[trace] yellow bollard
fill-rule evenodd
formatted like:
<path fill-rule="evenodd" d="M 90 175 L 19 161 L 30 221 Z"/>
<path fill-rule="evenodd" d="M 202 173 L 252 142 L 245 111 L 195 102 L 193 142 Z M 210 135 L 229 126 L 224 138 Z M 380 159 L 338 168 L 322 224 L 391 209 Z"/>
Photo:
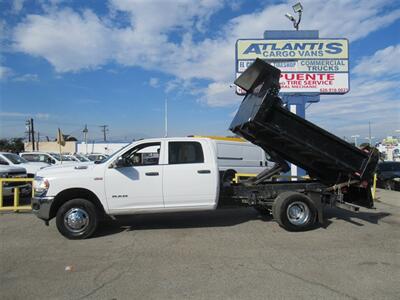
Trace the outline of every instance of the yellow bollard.
<path fill-rule="evenodd" d="M 375 172 L 373 179 L 373 186 L 372 197 L 375 202 L 376 199 L 376 187 L 377 179 L 377 175 Z"/>
<path fill-rule="evenodd" d="M 33 179 L 29 178 L 0 178 L 0 212 L 5 211 L 13 211 L 18 212 L 22 210 L 26 211 L 24 210 L 30 211 L 31 209 L 31 205 L 26 205 L 20 206 L 20 188 L 18 187 L 14 187 L 13 189 L 14 193 L 13 200 L 13 205 L 11 206 L 4 206 L 3 191 L 3 183 L 6 182 L 30 182 L 32 185 Z"/>
<path fill-rule="evenodd" d="M 20 188 L 16 187 L 14 189 L 14 201 L 13 205 L 14 207 L 14 211 L 18 212 L 16 211 L 18 211 L 19 201 L 19 189 Z"/>

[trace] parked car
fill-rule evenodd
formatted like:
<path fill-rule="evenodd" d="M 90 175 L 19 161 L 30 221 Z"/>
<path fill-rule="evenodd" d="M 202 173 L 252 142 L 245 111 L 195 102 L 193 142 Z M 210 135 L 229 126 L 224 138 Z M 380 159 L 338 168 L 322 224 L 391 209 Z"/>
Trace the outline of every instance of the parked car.
<path fill-rule="evenodd" d="M 76 163 L 82 162 L 73 155 L 68 155 L 68 154 L 66 155 L 62 155 L 63 160 L 68 161 L 69 161 L 78 162 Z"/>
<path fill-rule="evenodd" d="M 20 191 L 20 195 L 27 196 L 31 194 L 32 190 L 31 184 L 24 182 L 3 182 L 2 191 L 3 197 L 8 197 L 14 195 L 14 187 L 18 187 Z M 10 165 L 4 165 L 0 163 L 0 178 L 27 178 L 26 169 L 22 167 L 18 167 Z"/>
<path fill-rule="evenodd" d="M 46 163 L 50 165 L 56 165 L 64 163 L 66 164 L 71 163 L 75 163 L 69 159 L 63 158 L 63 156 L 60 156 L 60 154 L 48 152 L 22 152 L 24 153 L 20 153 L 20 156 L 26 160 L 30 162 L 41 162 Z"/>
<path fill-rule="evenodd" d="M 91 162 L 91 160 L 90 160 L 86 157 L 83 155 L 76 153 L 72 155 L 79 160 L 81 162 Z"/>
<path fill-rule="evenodd" d="M 88 154 L 87 157 L 90 161 L 101 161 L 109 157 L 109 156 L 105 154 L 101 154 L 91 153 L 93 154 Z"/>
<path fill-rule="evenodd" d="M 4 152 L 0 152 L 0 164 L 3 165 L 11 165 L 21 167 L 26 169 L 27 175 L 29 178 L 33 178 L 37 171 L 45 167 L 50 166 L 46 163 L 40 162 L 29 162 L 22 157 L 14 153 Z"/>
<path fill-rule="evenodd" d="M 378 165 L 377 170 L 377 185 L 378 187 L 390 190 L 400 191 L 400 162 L 388 161 L 384 162 L 380 162 Z"/>

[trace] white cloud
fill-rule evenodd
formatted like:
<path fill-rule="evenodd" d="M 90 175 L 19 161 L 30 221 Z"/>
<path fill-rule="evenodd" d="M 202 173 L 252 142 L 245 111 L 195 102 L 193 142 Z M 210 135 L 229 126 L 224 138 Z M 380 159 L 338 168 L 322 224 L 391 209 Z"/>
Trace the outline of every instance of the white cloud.
<path fill-rule="evenodd" d="M 209 19 L 225 5 L 230 5 L 230 1 L 216 0 L 191 1 L 187 0 L 159 0 L 153 1 L 131 0 L 109 0 L 110 14 L 101 18 L 89 10 L 78 12 L 68 9 L 49 9 L 45 15 L 28 15 L 24 21 L 17 26 L 14 32 L 15 50 L 44 58 L 50 62 L 58 72 L 67 72 L 98 68 L 111 60 L 125 66 L 137 66 L 147 69 L 161 71 L 174 76 L 187 84 L 197 79 L 210 80 L 203 92 L 201 102 L 211 106 L 232 105 L 238 103 L 238 98 L 228 86 L 234 79 L 234 46 L 237 38 L 262 37 L 264 29 L 291 29 L 291 24 L 284 16 L 293 3 L 289 1 L 284 3 L 267 5 L 252 13 L 241 15 L 228 21 L 222 28 L 208 37 L 201 38 L 206 30 Z M 320 37 L 347 37 L 352 42 L 386 26 L 400 18 L 400 9 L 389 10 L 394 1 L 388 0 L 350 1 L 325 1 L 303 0 L 304 12 L 300 29 L 320 29 Z M 126 22 L 119 22 L 122 16 L 126 16 Z M 168 91 L 173 85 L 168 85 Z"/>
<path fill-rule="evenodd" d="M 159 80 L 160 79 L 154 77 L 150 78 L 150 79 L 148 83 L 151 87 L 156 88 L 158 88 L 160 84 L 159 81 Z"/>
<path fill-rule="evenodd" d="M 228 105 L 237 104 L 242 100 L 242 97 L 239 97 L 234 94 L 235 88 L 231 86 L 229 82 L 213 82 L 207 86 L 204 96 L 199 101 L 204 102 L 213 107 L 223 107 Z M 214 99 L 211 102 L 210 99 Z"/>
<path fill-rule="evenodd" d="M 358 65 L 355 66 L 354 71 L 356 76 L 351 82 L 351 91 L 347 94 L 339 96 L 321 96 L 321 103 L 311 106 L 307 113 L 310 119 L 325 128 L 341 135 L 349 136 L 359 134 L 363 137 L 367 136 L 369 128 L 368 122 L 372 122 L 372 134 L 378 137 L 382 137 L 388 134 L 395 134 L 395 130 L 400 129 L 400 110 L 399 87 L 398 82 L 400 78 L 400 70 L 398 61 L 399 53 L 399 45 L 394 45 L 377 51 L 372 55 L 361 59 Z"/>
<path fill-rule="evenodd" d="M 24 22 L 19 24 L 15 29 L 14 33 L 15 49 L 36 56 L 43 57 L 51 63 L 55 68 L 59 72 L 77 71 L 83 69 L 96 68 L 107 62 L 110 57 L 113 43 L 111 30 L 104 26 L 98 17 L 93 12 L 86 10 L 81 15 L 69 9 L 63 9 L 53 14 L 41 16 L 39 15 L 29 15 Z"/>
<path fill-rule="evenodd" d="M 0 111 L 0 116 L 6 118 L 26 118 L 33 117 L 37 119 L 46 120 L 47 120 L 52 116 L 48 113 L 35 113 L 29 114 L 31 113 L 14 112 L 10 112 Z"/>
<path fill-rule="evenodd" d="M 364 57 L 360 62 L 354 69 L 354 73 L 361 76 L 379 76 L 383 75 L 386 76 L 400 73 L 400 44 L 396 45 L 393 45 L 378 51 L 371 57 Z"/>
<path fill-rule="evenodd" d="M 25 75 L 14 77 L 12 80 L 16 82 L 21 82 L 34 81 L 38 81 L 39 79 L 38 75 L 36 74 L 23 74 Z"/>
<path fill-rule="evenodd" d="M 3 80 L 11 76 L 13 73 L 12 69 L 4 66 L 0 66 L 0 80 Z"/>
<path fill-rule="evenodd" d="M 12 9 L 14 13 L 19 13 L 23 8 L 25 0 L 13 0 Z"/>

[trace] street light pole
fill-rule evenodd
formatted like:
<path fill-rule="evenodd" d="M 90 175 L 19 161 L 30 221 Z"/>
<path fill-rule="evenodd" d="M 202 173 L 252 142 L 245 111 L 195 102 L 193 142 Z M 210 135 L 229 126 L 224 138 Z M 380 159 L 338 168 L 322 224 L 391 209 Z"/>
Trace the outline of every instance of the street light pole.
<path fill-rule="evenodd" d="M 352 135 L 351 138 L 354 138 L 354 142 L 356 147 L 358 146 L 357 142 L 357 138 L 361 137 L 359 136 L 361 135 Z"/>
<path fill-rule="evenodd" d="M 165 137 L 168 137 L 168 113 L 167 98 L 165 98 Z"/>

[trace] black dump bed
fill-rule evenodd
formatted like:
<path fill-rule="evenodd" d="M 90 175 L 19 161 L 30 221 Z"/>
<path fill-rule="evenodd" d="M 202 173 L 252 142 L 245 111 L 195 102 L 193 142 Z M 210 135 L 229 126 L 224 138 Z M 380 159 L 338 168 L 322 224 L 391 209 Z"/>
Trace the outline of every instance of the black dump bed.
<path fill-rule="evenodd" d="M 357 180 L 371 182 L 378 160 L 378 151 L 361 150 L 308 121 L 292 113 L 286 109 L 277 95 L 279 87 L 280 70 L 259 59 L 257 59 L 234 83 L 247 91 L 246 95 L 239 109 L 230 126 L 231 131 L 262 148 L 273 157 L 279 157 L 304 169 L 311 177 L 315 178 L 328 185 L 332 185 L 353 180 Z"/>

